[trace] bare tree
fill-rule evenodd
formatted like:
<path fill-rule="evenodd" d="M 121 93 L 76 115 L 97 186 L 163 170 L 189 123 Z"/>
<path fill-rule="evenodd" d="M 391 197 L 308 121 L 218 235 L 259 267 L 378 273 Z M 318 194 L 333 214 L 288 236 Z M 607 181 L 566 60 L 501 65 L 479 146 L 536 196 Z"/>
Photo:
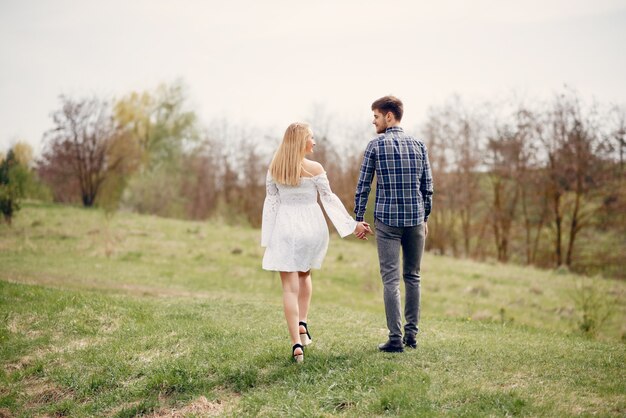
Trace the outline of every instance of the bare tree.
<path fill-rule="evenodd" d="M 459 219 L 464 255 L 470 256 L 472 250 L 471 245 L 476 219 L 480 218 L 477 205 L 483 197 L 479 182 L 481 175 L 479 171 L 483 160 L 483 145 L 482 141 L 483 127 L 480 118 L 463 103 L 459 96 L 455 96 L 441 108 L 432 109 L 430 119 L 423 134 L 428 138 L 429 151 L 433 165 L 433 173 L 439 186 L 439 198 L 435 197 L 434 205 L 443 200 L 441 208 L 449 207 L 451 211 L 447 225 L 453 234 L 456 229 L 454 223 Z M 452 240 L 453 254 L 457 254 L 456 239 Z M 440 219 L 435 219 L 435 223 L 439 223 L 444 217 Z"/>
<path fill-rule="evenodd" d="M 523 227 L 525 260 L 526 264 L 534 263 L 537 255 L 543 230 L 548 216 L 548 202 L 544 184 L 545 183 L 543 163 L 538 156 L 538 141 L 536 133 L 538 124 L 537 115 L 526 106 L 519 105 L 516 110 L 512 122 L 515 141 L 519 152 L 515 157 L 515 165 L 509 174 L 518 191 L 518 198 L 520 209 L 521 223 Z"/>
<path fill-rule="evenodd" d="M 608 123 L 611 127 L 610 131 L 606 139 L 603 143 L 605 147 L 604 153 L 610 158 L 618 161 L 614 176 L 618 179 L 620 186 L 624 179 L 624 162 L 626 155 L 626 108 L 619 106 L 613 106 L 609 112 L 611 120 Z"/>
<path fill-rule="evenodd" d="M 601 172 L 598 168 L 599 161 L 595 154 L 598 146 L 597 128 L 593 119 L 596 108 L 592 107 L 588 114 L 584 114 L 576 92 L 569 90 L 556 98 L 550 111 L 546 113 L 546 120 L 544 126 L 538 125 L 538 132 L 547 157 L 546 171 L 548 182 L 548 195 L 551 201 L 552 216 L 554 224 L 554 252 L 556 265 L 572 265 L 576 239 L 580 230 L 589 225 L 595 210 L 591 197 Z M 564 254 L 563 243 L 566 233 L 568 239 Z"/>
<path fill-rule="evenodd" d="M 217 208 L 219 193 L 219 186 L 222 174 L 220 165 L 221 159 L 221 155 L 219 147 L 216 142 L 212 140 L 207 136 L 199 145 L 183 157 L 183 164 L 187 169 L 187 175 L 183 177 L 182 193 L 187 199 L 186 215 L 192 219 L 205 219 L 211 216 Z"/>
<path fill-rule="evenodd" d="M 599 179 L 600 171 L 595 169 L 599 165 L 595 153 L 596 139 L 596 130 L 593 125 L 593 121 L 583 116 L 578 101 L 574 101 L 569 110 L 571 126 L 563 152 L 565 158 L 567 162 L 567 171 L 568 189 L 574 193 L 574 204 L 570 218 L 569 235 L 566 257 L 566 265 L 571 266 L 573 261 L 573 257 L 575 240 L 582 228 L 588 226 L 595 211 L 594 205 L 586 205 Z"/>
<path fill-rule="evenodd" d="M 427 247 L 441 254 L 446 254 L 450 249 L 453 255 L 457 255 L 457 218 L 455 214 L 457 209 L 456 200 L 456 195 L 453 191 L 453 175 L 450 168 L 452 163 L 451 151 L 453 147 L 450 143 L 445 114 L 440 108 L 430 108 L 427 120 L 422 130 L 428 149 L 432 174 L 438 190 L 433 197 L 433 207 L 436 208 L 429 217 L 429 238 L 426 242 Z"/>
<path fill-rule="evenodd" d="M 88 207 L 93 205 L 108 174 L 115 172 L 124 160 L 123 154 L 111 159 L 110 149 L 113 143 L 125 134 L 113 118 L 110 104 L 97 98 L 74 99 L 61 95 L 61 108 L 52 114 L 55 127 L 44 135 L 48 143 L 39 165 L 39 170 L 44 180 L 48 182 L 53 190 L 72 191 L 72 186 L 76 187 L 83 205 Z M 65 181 L 69 181 L 69 190 Z"/>
<path fill-rule="evenodd" d="M 241 146 L 242 153 L 240 163 L 242 167 L 242 177 L 240 180 L 242 209 L 248 221 L 252 226 L 259 227 L 261 224 L 263 204 L 265 196 L 265 183 L 267 167 L 264 160 L 263 155 L 259 150 L 253 135 L 242 133 Z"/>
<path fill-rule="evenodd" d="M 521 185 L 515 180 L 520 164 L 522 144 L 521 138 L 516 133 L 505 126 L 497 128 L 497 133 L 489 139 L 488 146 L 487 162 L 489 169 L 489 178 L 493 193 L 491 221 L 497 253 L 497 259 L 504 262 L 508 261 L 509 256 L 508 252 L 511 229 L 515 215 L 520 194 Z"/>
<path fill-rule="evenodd" d="M 532 227 L 531 217 L 529 212 L 530 194 L 536 196 L 538 188 L 533 174 L 536 170 L 537 162 L 534 157 L 536 153 L 533 132 L 533 124 L 532 113 L 520 104 L 514 112 L 513 117 L 503 121 L 496 120 L 495 133 L 488 138 L 486 161 L 490 183 L 492 187 L 492 208 L 489 216 L 494 235 L 498 261 L 508 261 L 512 230 L 517 218 L 518 207 L 521 206 L 521 216 L 523 220 L 525 235 L 526 262 L 530 263 L 537 246 L 544 215 L 543 214 L 536 219 L 537 226 L 534 247 L 531 243 Z M 540 204 L 534 198 L 533 206 Z"/>

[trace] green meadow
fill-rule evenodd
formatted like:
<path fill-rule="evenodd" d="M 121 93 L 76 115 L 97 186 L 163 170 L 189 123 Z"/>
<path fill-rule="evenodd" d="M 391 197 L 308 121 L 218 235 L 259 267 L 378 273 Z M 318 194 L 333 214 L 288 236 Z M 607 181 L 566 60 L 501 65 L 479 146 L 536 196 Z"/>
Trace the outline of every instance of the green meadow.
<path fill-rule="evenodd" d="M 109 218 L 102 211 L 30 202 L 19 212 L 12 227 L 0 224 L 0 417 L 61 416 L 314 416 L 626 416 L 626 283 L 602 278 L 586 278 L 563 271 L 544 271 L 526 267 L 476 262 L 426 254 L 422 271 L 422 317 L 417 349 L 398 354 L 379 353 L 376 345 L 386 339 L 382 292 L 374 243 L 333 235 L 323 270 L 313 272 L 314 292 L 309 323 L 314 342 L 305 352 L 305 364 L 295 365 L 282 311 L 280 276 L 261 270 L 260 230 L 230 226 L 220 221 L 190 222 L 120 212 Z"/>

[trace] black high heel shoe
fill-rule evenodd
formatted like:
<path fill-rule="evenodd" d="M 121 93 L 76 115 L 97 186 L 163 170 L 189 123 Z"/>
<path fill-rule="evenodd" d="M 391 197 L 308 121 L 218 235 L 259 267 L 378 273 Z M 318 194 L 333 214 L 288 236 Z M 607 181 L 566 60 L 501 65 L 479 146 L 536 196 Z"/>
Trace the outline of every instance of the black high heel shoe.
<path fill-rule="evenodd" d="M 312 343 L 312 338 L 309 332 L 306 322 L 300 321 L 298 326 L 304 326 L 304 327 L 306 331 L 305 333 L 300 333 L 300 338 L 304 346 L 307 346 Z"/>
<path fill-rule="evenodd" d="M 304 347 L 300 344 L 294 344 L 292 348 L 292 353 L 294 360 L 298 363 L 302 363 L 304 360 Z M 295 350 L 299 347 L 302 351 L 303 352 L 299 354 L 295 354 Z"/>

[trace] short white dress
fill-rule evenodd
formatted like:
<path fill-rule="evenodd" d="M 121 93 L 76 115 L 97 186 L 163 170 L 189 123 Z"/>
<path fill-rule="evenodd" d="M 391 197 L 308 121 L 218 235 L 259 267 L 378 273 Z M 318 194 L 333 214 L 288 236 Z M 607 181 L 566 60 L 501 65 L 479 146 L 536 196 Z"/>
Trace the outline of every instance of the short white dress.
<path fill-rule="evenodd" d="M 357 222 L 350 216 L 338 197 L 331 190 L 326 173 L 311 177 L 302 177 L 298 186 L 291 186 L 275 183 L 268 171 L 266 182 L 266 196 L 263 209 L 261 245 L 266 248 L 262 264 L 263 270 L 293 272 L 321 268 L 328 247 L 329 237 L 328 227 L 317 199 L 318 193 L 325 211 L 342 238 L 354 232 Z"/>

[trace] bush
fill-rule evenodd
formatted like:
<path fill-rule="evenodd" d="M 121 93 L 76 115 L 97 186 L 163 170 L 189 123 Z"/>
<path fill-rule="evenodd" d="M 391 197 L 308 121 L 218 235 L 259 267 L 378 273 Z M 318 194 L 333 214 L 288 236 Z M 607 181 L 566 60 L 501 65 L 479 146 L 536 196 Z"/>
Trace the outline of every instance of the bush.
<path fill-rule="evenodd" d="M 610 317 L 614 311 L 614 301 L 609 298 L 603 291 L 598 279 L 582 277 L 581 281 L 577 285 L 573 297 L 576 307 L 578 319 L 577 326 L 582 333 L 589 336 L 596 336 L 605 323 Z"/>
<path fill-rule="evenodd" d="M 24 195 L 25 185 L 30 174 L 27 167 L 19 163 L 13 150 L 11 149 L 4 160 L 0 164 L 0 210 L 5 221 L 10 225 L 14 215 L 20 208 L 20 200 Z"/>

